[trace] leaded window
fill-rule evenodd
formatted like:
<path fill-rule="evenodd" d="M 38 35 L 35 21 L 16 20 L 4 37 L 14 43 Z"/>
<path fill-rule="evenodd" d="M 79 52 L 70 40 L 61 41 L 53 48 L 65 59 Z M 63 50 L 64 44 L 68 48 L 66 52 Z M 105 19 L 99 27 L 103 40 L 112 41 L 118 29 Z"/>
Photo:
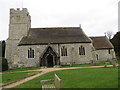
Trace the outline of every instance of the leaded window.
<path fill-rule="evenodd" d="M 64 45 L 61 49 L 61 56 L 67 56 L 67 49 Z"/>
<path fill-rule="evenodd" d="M 79 48 L 79 55 L 85 55 L 85 47 L 81 46 Z"/>
<path fill-rule="evenodd" d="M 31 47 L 28 51 L 28 58 L 34 58 L 34 51 Z"/>

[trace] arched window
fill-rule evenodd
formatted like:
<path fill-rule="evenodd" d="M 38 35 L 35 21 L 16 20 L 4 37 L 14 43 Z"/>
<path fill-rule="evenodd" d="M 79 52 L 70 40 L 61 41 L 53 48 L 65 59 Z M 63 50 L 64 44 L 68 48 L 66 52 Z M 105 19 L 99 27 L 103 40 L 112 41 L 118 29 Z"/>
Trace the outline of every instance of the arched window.
<path fill-rule="evenodd" d="M 97 60 L 99 60 L 99 57 L 97 53 L 96 56 Z"/>
<path fill-rule="evenodd" d="M 34 51 L 31 47 L 28 51 L 28 58 L 34 58 Z"/>
<path fill-rule="evenodd" d="M 111 54 L 111 50 L 109 49 L 108 48 L 108 53 Z"/>
<path fill-rule="evenodd" d="M 79 55 L 85 55 L 85 47 L 81 46 L 80 48 L 79 46 Z"/>
<path fill-rule="evenodd" d="M 67 56 L 67 49 L 64 45 L 61 49 L 61 56 Z"/>

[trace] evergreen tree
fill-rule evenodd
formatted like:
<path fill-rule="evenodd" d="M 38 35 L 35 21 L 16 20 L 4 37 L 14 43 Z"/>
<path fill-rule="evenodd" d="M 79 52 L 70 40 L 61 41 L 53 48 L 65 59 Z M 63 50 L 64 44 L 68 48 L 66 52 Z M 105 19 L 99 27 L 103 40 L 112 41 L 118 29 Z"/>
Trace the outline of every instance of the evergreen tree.
<path fill-rule="evenodd" d="M 5 57 L 5 49 L 6 43 L 3 39 L 3 41 L 0 41 L 0 57 Z"/>
<path fill-rule="evenodd" d="M 120 60 L 120 32 L 117 32 L 117 34 L 115 34 L 113 38 L 110 40 L 112 43 L 115 49 L 115 52 L 118 60 Z"/>
<path fill-rule="evenodd" d="M 3 39 L 3 41 L 0 41 L 0 71 L 3 71 L 8 70 L 8 63 L 6 58 L 5 60 L 5 49 L 6 43 Z"/>
<path fill-rule="evenodd" d="M 5 57 L 5 50 L 6 42 L 4 41 L 2 41 L 2 57 Z"/>

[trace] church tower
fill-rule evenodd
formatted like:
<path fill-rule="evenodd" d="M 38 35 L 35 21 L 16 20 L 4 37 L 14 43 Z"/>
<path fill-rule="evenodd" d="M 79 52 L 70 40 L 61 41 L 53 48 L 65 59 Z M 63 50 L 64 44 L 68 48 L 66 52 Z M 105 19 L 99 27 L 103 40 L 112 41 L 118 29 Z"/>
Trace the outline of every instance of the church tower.
<path fill-rule="evenodd" d="M 10 13 L 9 26 L 9 34 L 8 38 L 6 42 L 6 57 L 8 61 L 9 67 L 9 68 L 13 68 L 14 65 L 15 67 L 15 63 L 16 65 L 19 58 L 18 54 L 19 52 L 18 47 L 17 47 L 19 42 L 23 36 L 26 36 L 30 27 L 31 27 L 31 18 L 29 14 L 29 13 L 26 8 L 23 8 L 21 11 L 18 7 L 17 10 L 13 9 L 10 9 Z"/>

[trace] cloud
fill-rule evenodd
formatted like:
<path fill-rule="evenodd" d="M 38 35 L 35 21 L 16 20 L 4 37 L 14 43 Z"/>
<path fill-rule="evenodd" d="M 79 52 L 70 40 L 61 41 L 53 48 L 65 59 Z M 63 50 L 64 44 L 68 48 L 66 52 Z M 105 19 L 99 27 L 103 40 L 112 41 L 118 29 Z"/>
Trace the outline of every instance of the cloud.
<path fill-rule="evenodd" d="M 0 0 L 0 13 L 2 13 L 0 16 L 0 26 L 1 24 L 0 30 L 0 34 L 2 33 L 2 36 L 0 35 L 0 40 L 5 39 L 8 37 L 8 33 L 9 15 L 9 9 L 12 8 L 23 7 L 28 8 L 28 10 L 31 16 L 32 20 L 32 27 L 50 27 L 69 26 L 73 27 L 74 26 L 79 26 L 79 24 L 81 24 L 84 31 L 87 35 L 92 36 L 104 35 L 104 31 L 105 32 L 109 30 L 116 32 L 117 30 L 117 14 L 118 16 L 117 7 L 118 9 L 117 5 L 119 0 Z"/>

